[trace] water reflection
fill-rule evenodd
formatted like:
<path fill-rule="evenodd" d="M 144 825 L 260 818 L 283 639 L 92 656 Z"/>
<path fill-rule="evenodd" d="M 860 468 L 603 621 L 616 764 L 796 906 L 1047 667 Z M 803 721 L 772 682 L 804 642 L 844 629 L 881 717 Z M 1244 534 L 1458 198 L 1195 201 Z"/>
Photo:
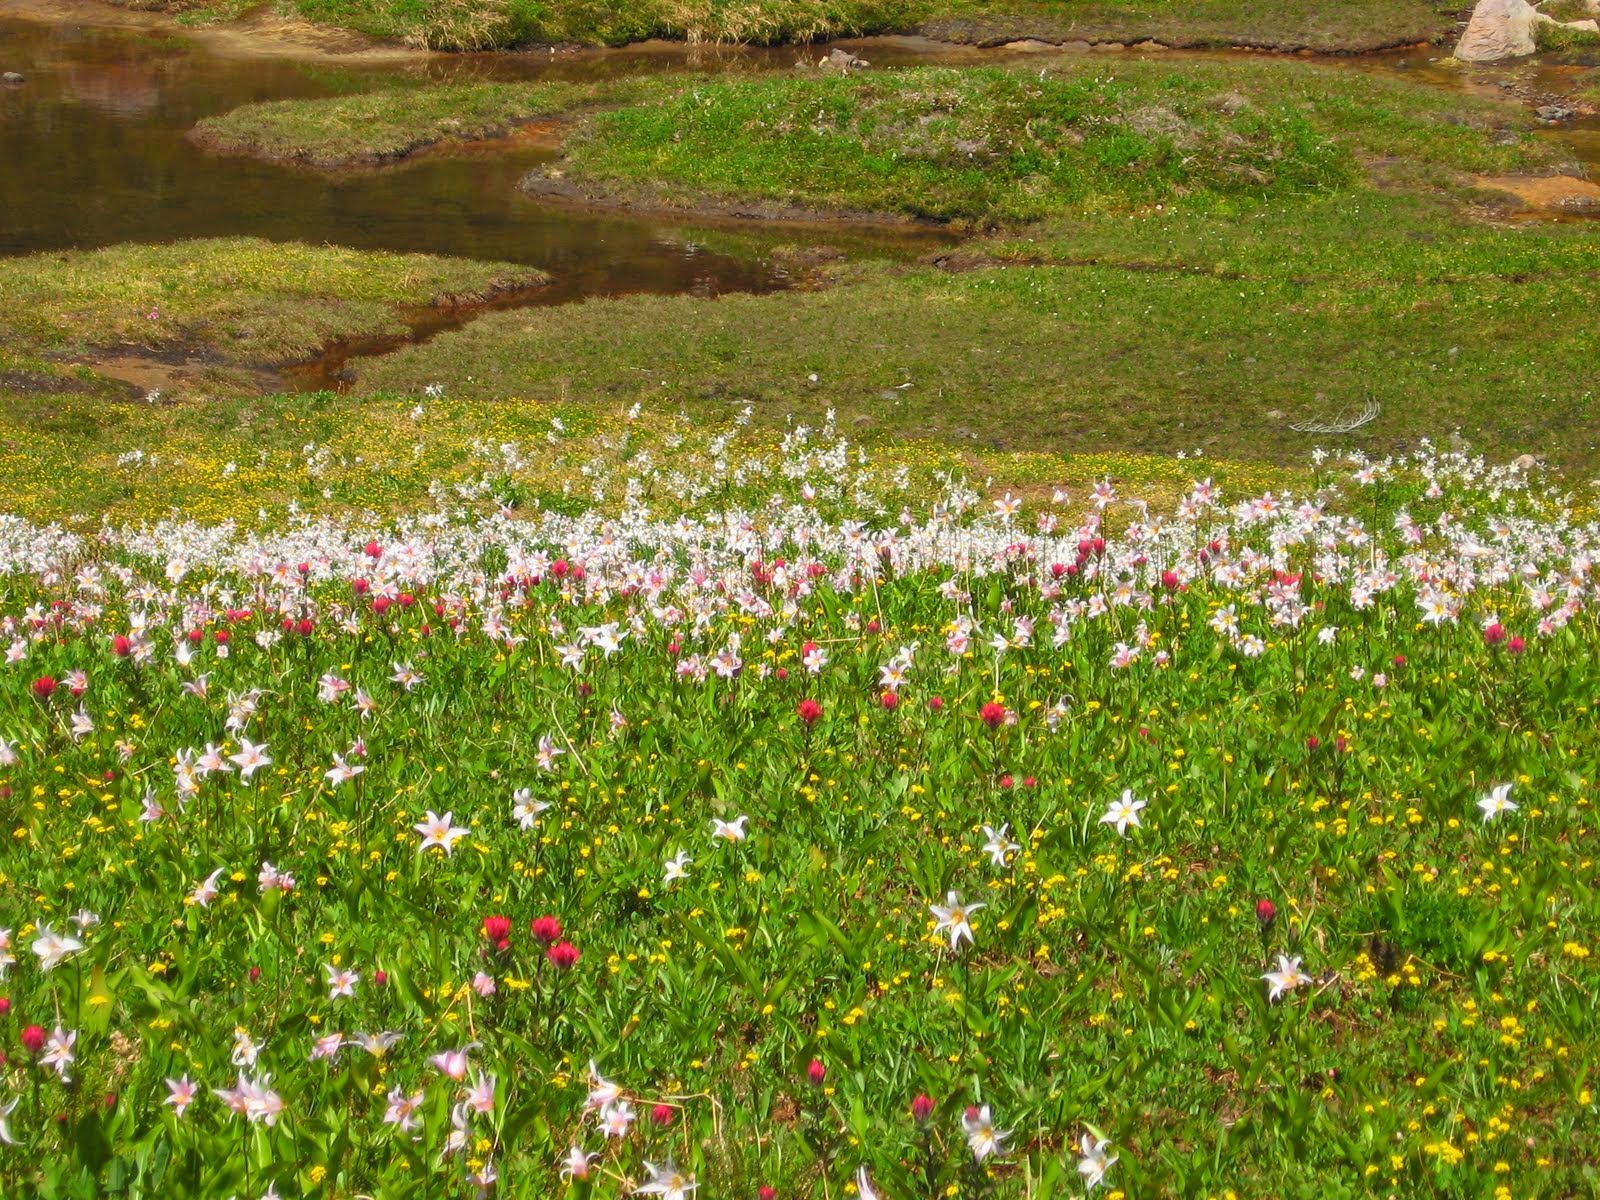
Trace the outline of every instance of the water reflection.
<path fill-rule="evenodd" d="M 0 90 L 0 254 L 237 234 L 375 249 L 423 251 L 536 264 L 557 277 L 550 297 L 564 300 L 641 291 L 706 295 L 783 287 L 789 277 L 767 259 L 762 246 L 813 238 L 901 256 L 920 252 L 922 242 L 869 231 L 741 231 L 736 254 L 709 249 L 671 225 L 552 209 L 522 197 L 514 186 L 521 175 L 553 153 L 535 146 L 432 154 L 400 167 L 335 175 L 203 152 L 184 137 L 200 118 L 258 100 L 324 96 L 429 77 L 617 74 L 650 70 L 755 69 L 780 61 L 775 53 L 665 54 L 653 48 L 585 56 L 505 55 L 426 59 L 410 67 L 337 67 L 258 59 L 227 59 L 180 40 L 121 30 L 0 20 L 0 65 L 26 73 L 27 85 Z"/>

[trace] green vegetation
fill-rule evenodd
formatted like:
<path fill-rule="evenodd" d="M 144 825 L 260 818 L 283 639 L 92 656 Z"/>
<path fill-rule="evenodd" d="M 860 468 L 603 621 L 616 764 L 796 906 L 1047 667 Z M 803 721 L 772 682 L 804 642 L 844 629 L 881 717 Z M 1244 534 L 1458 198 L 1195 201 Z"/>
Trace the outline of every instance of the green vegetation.
<path fill-rule="evenodd" d="M 615 81 L 602 83 L 478 84 L 254 104 L 200 122 L 194 136 L 206 146 L 328 166 L 395 159 L 439 142 L 490 137 L 532 120 L 586 110 L 567 140 L 562 175 L 586 192 L 687 208 L 732 201 L 989 223 L 1157 203 L 1313 193 L 1349 186 L 1369 163 L 1419 176 L 1506 172 L 1552 165 L 1555 152 L 1533 138 L 1525 113 L 1491 101 L 1469 101 L 1410 83 L 1293 63 L 1186 63 L 1181 70 L 1157 61 L 1100 62 L 1067 59 L 1036 69 L 922 69 L 861 75 Z"/>
<path fill-rule="evenodd" d="M 1150 39 L 1177 47 L 1249 46 L 1326 51 L 1361 51 L 1432 40 L 1449 30 L 1456 8 L 1439 0 L 1343 0 L 1335 5 L 1306 0 L 1190 0 L 1182 5 L 1166 0 L 875 0 L 539 0 L 292 0 L 292 10 L 313 22 L 442 50 L 477 50 L 533 43 L 619 44 L 659 37 L 698 42 L 781 43 L 885 32 L 920 32 L 953 41 L 986 44 L 1031 38 L 1049 41 L 1135 42 Z M 111 0 L 128 7 L 227 16 L 247 7 L 236 0 Z"/>
<path fill-rule="evenodd" d="M 1368 51 L 1435 40 L 1449 32 L 1459 6 L 1434 0 L 1340 0 L 1336 3 L 1317 3 L 1311 0 L 1135 0 L 1129 4 L 1106 0 L 1012 0 L 998 7 L 978 0 L 956 0 L 952 4 L 935 6 L 919 26 L 922 33 L 953 41 L 989 44 L 1028 38 L 1058 43 L 1076 40 L 1134 43 L 1150 38 L 1172 47 L 1197 48 L 1243 45 L 1285 50 L 1308 49 L 1323 52 Z"/>
<path fill-rule="evenodd" d="M 1542 53 L 1556 53 L 1600 46 L 1600 34 L 1586 28 L 1576 28 L 1563 23 L 1540 22 L 1534 30 L 1538 50 Z M 1585 10 L 1584 18 L 1591 15 Z"/>
<path fill-rule="evenodd" d="M 127 349 L 196 352 L 230 363 L 283 363 L 310 355 L 330 341 L 359 336 L 403 334 L 408 328 L 398 311 L 407 306 L 467 304 L 510 289 L 535 286 L 548 278 L 535 269 L 520 266 L 232 238 L 159 245 L 121 245 L 98 250 L 0 259 L 0 348 L 13 354 Z"/>
<path fill-rule="evenodd" d="M 131 11 L 164 13 L 175 16 L 182 24 L 201 25 L 238 19 L 259 6 L 255 0 L 106 0 L 111 4 Z"/>
<path fill-rule="evenodd" d="M 1503 172 L 1553 162 L 1554 152 L 1531 136 L 1526 115 L 1496 102 L 1473 103 L 1404 82 L 1292 63 L 1187 63 L 1179 70 L 1155 60 L 1107 64 L 1068 59 L 1040 71 L 925 69 L 868 75 L 717 80 L 697 84 L 661 101 L 593 114 L 568 141 L 564 173 L 585 190 L 639 192 L 665 203 L 691 207 L 701 200 L 758 200 L 818 209 L 860 210 L 983 223 L 1033 220 L 1056 213 L 1132 207 L 1187 198 L 1190 202 L 1314 193 L 1350 185 L 1365 161 L 1403 162 L 1412 173 Z"/>
<path fill-rule="evenodd" d="M 589 84 L 555 82 L 536 84 L 493 83 L 381 90 L 327 99 L 274 101 L 248 105 L 198 123 L 194 139 L 208 148 L 325 166 L 377 163 L 401 158 L 436 144 L 502 136 L 518 126 L 581 106 L 624 102 L 645 95 L 652 88 L 649 80 L 623 80 Z"/>
<path fill-rule="evenodd" d="M 828 407 L 860 435 L 940 438 L 958 445 L 1046 451 L 1204 451 L 1231 458 L 1296 463 L 1316 444 L 1386 451 L 1456 429 L 1491 453 L 1539 452 L 1580 469 L 1600 468 L 1594 421 L 1593 282 L 1600 270 L 1600 249 L 1583 229 L 1497 230 L 1455 223 L 1427 202 L 1360 192 L 1310 203 L 1207 216 L 1157 213 L 1090 219 L 979 248 L 1042 261 L 952 274 L 933 269 L 859 268 L 821 292 L 715 299 L 638 297 L 500 314 L 368 364 L 359 375 L 362 390 L 409 392 L 437 382 L 466 398 L 585 396 L 598 402 L 682 406 L 711 418 L 750 403 L 765 422 L 818 421 Z M 1289 425 L 1357 413 L 1371 400 L 1382 405 L 1380 418 L 1348 438 L 1296 433 Z"/>

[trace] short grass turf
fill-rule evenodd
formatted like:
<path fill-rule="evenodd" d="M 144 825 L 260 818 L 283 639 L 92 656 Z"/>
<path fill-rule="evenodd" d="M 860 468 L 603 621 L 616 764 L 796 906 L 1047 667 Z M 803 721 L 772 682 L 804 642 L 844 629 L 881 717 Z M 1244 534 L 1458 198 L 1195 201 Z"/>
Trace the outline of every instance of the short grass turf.
<path fill-rule="evenodd" d="M 569 397 L 575 401 L 677 406 L 714 416 L 751 404 L 764 422 L 819 421 L 831 407 L 862 436 L 938 438 L 957 445 L 1064 452 L 1204 453 L 1295 464 L 1315 445 L 1387 452 L 1455 431 L 1494 454 L 1538 453 L 1582 471 L 1598 468 L 1593 318 L 1600 251 L 1583 229 L 1501 230 L 1462 224 L 1422 201 L 1361 192 L 1273 211 L 1209 217 L 1208 239 L 1186 256 L 1182 235 L 1204 223 L 1160 214 L 1106 218 L 1025 246 L 1038 261 L 962 272 L 867 265 L 813 294 L 698 299 L 638 297 L 500 314 L 365 365 L 358 381 L 363 391 L 411 393 L 436 383 L 449 394 L 486 399 Z M 1291 424 L 1346 419 L 1377 403 L 1378 418 L 1349 435 L 1295 432 Z M 1323 244 L 1314 251 L 1287 241 L 1294 232 Z"/>
<path fill-rule="evenodd" d="M 548 278 L 537 269 L 507 264 L 231 238 L 152 245 L 128 244 L 89 251 L 39 254 L 0 261 L 0 348 L 14 352 L 84 352 L 122 348 L 200 352 L 230 363 L 280 363 L 308 357 L 333 340 L 407 332 L 400 310 L 409 306 L 468 303 L 514 288 L 539 285 Z"/>

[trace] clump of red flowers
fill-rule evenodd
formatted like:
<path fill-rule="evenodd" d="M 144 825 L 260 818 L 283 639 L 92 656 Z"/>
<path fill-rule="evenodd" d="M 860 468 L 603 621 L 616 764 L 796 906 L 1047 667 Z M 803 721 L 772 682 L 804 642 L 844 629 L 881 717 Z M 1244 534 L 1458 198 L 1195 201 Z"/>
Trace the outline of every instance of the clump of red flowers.
<path fill-rule="evenodd" d="M 502 915 L 491 915 L 484 918 L 482 924 L 482 932 L 485 937 L 497 951 L 506 952 L 510 947 L 511 920 L 507 917 Z"/>
<path fill-rule="evenodd" d="M 563 972 L 571 969 L 579 961 L 580 953 L 572 943 L 563 940 L 551 945 L 546 952 L 546 957 L 555 969 Z"/>
<path fill-rule="evenodd" d="M 992 701 L 983 705 L 979 713 L 980 718 L 991 730 L 996 729 L 1006 721 L 1007 711 L 1003 704 Z"/>
<path fill-rule="evenodd" d="M 562 929 L 559 919 L 551 915 L 545 915 L 533 919 L 530 923 L 530 931 L 537 941 L 548 948 L 561 938 Z"/>
<path fill-rule="evenodd" d="M 822 715 L 822 706 L 816 700 L 808 698 L 799 702 L 797 709 L 797 714 L 802 722 L 809 726 L 813 725 Z"/>

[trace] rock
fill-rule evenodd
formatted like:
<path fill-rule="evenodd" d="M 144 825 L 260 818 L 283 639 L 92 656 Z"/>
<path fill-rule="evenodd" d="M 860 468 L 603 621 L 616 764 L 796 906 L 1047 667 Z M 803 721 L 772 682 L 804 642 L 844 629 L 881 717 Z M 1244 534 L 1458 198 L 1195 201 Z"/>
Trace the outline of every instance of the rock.
<path fill-rule="evenodd" d="M 817 64 L 820 69 L 846 74 L 852 71 L 868 69 L 871 65 L 867 61 L 859 58 L 842 49 L 835 47 Z"/>
<path fill-rule="evenodd" d="M 19 85 L 25 83 L 25 78 L 22 74 L 12 71 L 7 71 L 0 75 L 0 82 L 11 85 Z"/>
<path fill-rule="evenodd" d="M 1590 18 L 1566 22 L 1564 27 L 1575 30 L 1600 35 L 1600 20 Z"/>
<path fill-rule="evenodd" d="M 1055 52 L 1058 48 L 1051 43 L 1036 39 L 1024 39 L 1006 42 L 999 48 L 1005 51 L 1017 53 L 1046 53 Z"/>
<path fill-rule="evenodd" d="M 1114 42 L 1093 43 L 1092 50 L 1096 52 L 1121 52 L 1127 48 L 1123 42 Z"/>
<path fill-rule="evenodd" d="M 1533 469 L 1538 465 L 1537 460 L 1532 454 L 1522 454 L 1513 461 L 1512 466 L 1518 470 L 1525 472 Z"/>
<path fill-rule="evenodd" d="M 1576 115 L 1575 111 L 1571 109 L 1558 104 L 1542 104 L 1535 109 L 1536 116 L 1541 123 L 1553 125 L 1573 119 Z"/>
<path fill-rule="evenodd" d="M 1094 49 L 1093 44 L 1083 40 L 1074 40 L 1063 43 L 1059 48 L 1060 52 L 1074 54 L 1087 54 Z"/>
<path fill-rule="evenodd" d="M 1467 62 L 1490 62 L 1533 54 L 1536 50 L 1535 29 L 1541 14 L 1526 0 L 1479 0 L 1456 49 L 1455 58 Z"/>

